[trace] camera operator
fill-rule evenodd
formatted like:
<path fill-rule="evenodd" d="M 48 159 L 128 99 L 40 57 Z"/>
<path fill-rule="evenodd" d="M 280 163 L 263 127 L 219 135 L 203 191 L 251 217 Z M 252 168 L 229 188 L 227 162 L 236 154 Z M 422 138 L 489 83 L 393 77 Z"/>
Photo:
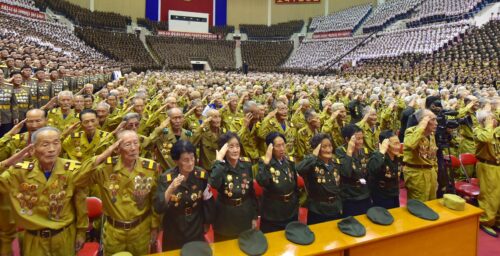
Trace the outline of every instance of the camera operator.
<path fill-rule="evenodd" d="M 423 109 L 415 112 L 414 117 L 419 125 L 407 128 L 405 133 L 403 158 L 404 166 L 403 170 L 405 182 L 408 192 L 408 199 L 417 199 L 421 201 L 428 201 L 436 198 L 436 192 L 438 187 L 437 178 L 437 173 L 438 169 L 436 156 L 437 152 L 437 146 L 435 138 L 435 133 L 437 126 L 437 121 L 436 116 L 430 109 Z"/>

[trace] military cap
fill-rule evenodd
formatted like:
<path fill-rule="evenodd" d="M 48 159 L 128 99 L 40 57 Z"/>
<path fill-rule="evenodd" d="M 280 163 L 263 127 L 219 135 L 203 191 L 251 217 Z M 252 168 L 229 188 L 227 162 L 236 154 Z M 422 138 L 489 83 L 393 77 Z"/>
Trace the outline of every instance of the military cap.
<path fill-rule="evenodd" d="M 285 230 L 285 235 L 287 239 L 288 240 L 296 244 L 303 245 L 308 245 L 314 242 L 315 238 L 315 237 L 314 233 L 310 230 L 308 226 L 302 223 L 297 221 L 294 221 L 287 224 Z"/>
<path fill-rule="evenodd" d="M 357 237 L 361 237 L 365 235 L 366 234 L 366 230 L 364 226 L 357 220 L 354 217 L 350 216 L 348 217 L 343 219 L 339 222 L 337 224 L 338 227 L 342 233 L 352 236 Z"/>
<path fill-rule="evenodd" d="M 380 207 L 375 206 L 368 209 L 367 214 L 368 219 L 374 223 L 376 224 L 385 225 L 389 225 L 393 223 L 394 219 L 387 209 Z"/>
<path fill-rule="evenodd" d="M 189 256 L 193 255 L 200 256 L 213 256 L 212 251 L 208 243 L 203 241 L 193 241 L 185 244 L 183 246 L 181 250 L 181 256 Z"/>
<path fill-rule="evenodd" d="M 238 242 L 239 247 L 242 251 L 248 255 L 261 255 L 266 252 L 268 248 L 268 244 L 267 240 L 262 231 L 254 229 L 250 229 L 243 232 L 239 235 Z"/>
<path fill-rule="evenodd" d="M 439 215 L 422 202 L 418 200 L 413 199 L 409 199 L 407 203 L 407 208 L 410 213 L 420 218 L 428 220 L 435 220 L 439 219 Z"/>
<path fill-rule="evenodd" d="M 442 204 L 446 207 L 453 210 L 462 211 L 465 209 L 465 200 L 459 196 L 454 194 L 444 194 L 442 199 L 440 199 L 441 204 Z"/>
<path fill-rule="evenodd" d="M 113 256 L 133 256 L 133 254 L 129 252 L 125 251 L 121 252 L 118 252 L 111 255 Z"/>

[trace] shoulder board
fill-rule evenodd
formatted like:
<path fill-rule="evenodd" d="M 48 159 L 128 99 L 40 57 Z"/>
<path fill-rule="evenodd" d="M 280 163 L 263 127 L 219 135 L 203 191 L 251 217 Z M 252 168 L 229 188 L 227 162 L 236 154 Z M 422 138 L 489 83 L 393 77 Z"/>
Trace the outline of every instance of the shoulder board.
<path fill-rule="evenodd" d="M 116 164 L 118 160 L 117 157 L 108 157 L 106 160 L 106 164 Z"/>
<path fill-rule="evenodd" d="M 336 158 L 335 161 L 337 164 L 340 164 L 340 159 L 338 158 Z"/>
<path fill-rule="evenodd" d="M 15 167 L 16 168 L 17 168 L 30 171 L 34 168 L 34 164 L 32 162 L 28 161 L 24 161 L 19 163 L 18 163 L 14 165 Z"/>
<path fill-rule="evenodd" d="M 293 122 L 292 124 L 290 121 L 289 126 L 293 128 L 294 127 Z"/>
<path fill-rule="evenodd" d="M 168 128 L 165 128 L 162 130 L 163 134 L 168 134 L 169 130 Z"/>
<path fill-rule="evenodd" d="M 240 161 L 245 162 L 251 162 L 250 158 L 246 157 L 240 157 Z"/>
<path fill-rule="evenodd" d="M 74 133 L 73 133 L 71 137 L 74 138 L 80 138 L 81 134 L 81 132 L 76 132 Z"/>
<path fill-rule="evenodd" d="M 173 179 L 172 178 L 172 174 L 171 173 L 167 173 L 166 176 L 166 178 L 167 182 L 171 182 Z"/>
<path fill-rule="evenodd" d="M 19 134 L 17 134 L 12 137 L 12 138 L 16 140 L 20 140 L 21 139 L 21 135 Z"/>
<path fill-rule="evenodd" d="M 289 156 L 288 160 L 291 162 L 295 162 L 295 158 L 293 156 Z"/>
<path fill-rule="evenodd" d="M 191 137 L 192 136 L 192 132 L 188 130 L 186 130 L 185 133 L 186 136 Z"/>
<path fill-rule="evenodd" d="M 275 122 L 272 120 L 268 122 L 272 125 L 275 125 Z"/>
<path fill-rule="evenodd" d="M 364 150 L 364 152 L 367 156 L 369 153 L 369 152 L 368 148 L 365 147 Z"/>
<path fill-rule="evenodd" d="M 53 113 L 55 114 L 57 111 L 57 110 L 58 109 L 54 108 L 52 109 L 48 112 Z"/>
<path fill-rule="evenodd" d="M 208 174 L 206 170 L 200 169 L 202 170 L 197 170 L 195 173 L 196 176 L 202 179 L 206 179 L 208 178 Z"/>
<path fill-rule="evenodd" d="M 227 132 L 226 128 L 222 128 L 222 133 L 226 133 Z"/>
<path fill-rule="evenodd" d="M 73 171 L 77 169 L 81 166 L 81 163 L 76 161 L 66 161 L 66 163 L 64 165 L 64 169 L 66 170 Z"/>
<path fill-rule="evenodd" d="M 265 160 L 265 156 L 261 156 L 261 160 L 265 161 L 263 160 Z"/>
<path fill-rule="evenodd" d="M 255 125 L 256 128 L 260 128 L 261 124 L 260 120 L 259 123 L 258 121 Z"/>
<path fill-rule="evenodd" d="M 150 170 L 156 170 L 157 166 L 157 163 L 151 160 L 143 160 L 142 163 L 142 167 Z"/>

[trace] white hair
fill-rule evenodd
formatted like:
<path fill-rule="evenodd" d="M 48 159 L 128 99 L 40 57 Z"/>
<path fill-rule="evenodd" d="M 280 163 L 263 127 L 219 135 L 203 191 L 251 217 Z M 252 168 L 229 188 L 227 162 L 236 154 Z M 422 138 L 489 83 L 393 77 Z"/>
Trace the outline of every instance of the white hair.
<path fill-rule="evenodd" d="M 73 93 L 70 91 L 69 91 L 65 90 L 67 91 L 62 91 L 58 93 L 57 98 L 59 101 L 61 97 L 66 96 L 71 96 L 69 97 L 73 98 Z"/>
<path fill-rule="evenodd" d="M 478 112 L 477 110 L 476 117 L 478 121 L 478 123 L 483 123 L 486 119 L 488 117 L 494 114 L 490 111 L 484 110 L 479 110 Z"/>
<path fill-rule="evenodd" d="M 345 108 L 344 104 L 339 102 L 335 102 L 337 103 L 333 103 L 331 107 L 332 111 L 334 112 L 343 108 Z"/>
<path fill-rule="evenodd" d="M 59 136 L 61 134 L 60 130 L 54 127 L 50 126 L 45 126 L 35 131 L 31 136 L 31 142 L 34 144 L 36 144 L 39 134 L 43 132 L 50 131 L 54 131 L 58 133 Z"/>

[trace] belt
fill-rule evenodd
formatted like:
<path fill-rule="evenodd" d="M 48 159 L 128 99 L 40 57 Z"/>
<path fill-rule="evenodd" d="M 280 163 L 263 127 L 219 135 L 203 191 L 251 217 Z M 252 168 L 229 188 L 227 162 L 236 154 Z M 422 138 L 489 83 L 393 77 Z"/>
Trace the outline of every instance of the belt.
<path fill-rule="evenodd" d="M 500 164 L 496 161 L 488 160 L 482 158 L 476 157 L 478 161 L 484 163 L 492 165 L 498 165 Z"/>
<path fill-rule="evenodd" d="M 433 168 L 433 166 L 431 165 L 424 165 L 426 164 L 420 165 L 406 163 L 403 163 L 405 167 L 406 166 L 413 168 L 422 169 L 426 169 Z"/>
<path fill-rule="evenodd" d="M 176 209 L 175 212 L 181 215 L 189 216 L 196 212 L 196 210 L 200 207 L 196 206 L 197 207 L 193 206 L 191 206 L 193 207 L 187 207 L 183 209 Z"/>
<path fill-rule="evenodd" d="M 139 217 L 131 221 L 122 221 L 116 220 L 110 217 L 111 216 L 106 216 L 106 221 L 112 226 L 116 228 L 125 230 L 129 230 L 139 225 L 143 221 L 150 215 L 150 211 L 148 211 Z"/>
<path fill-rule="evenodd" d="M 322 202 L 330 203 L 330 204 L 336 201 L 337 200 L 337 196 L 321 197 L 316 197 L 312 196 L 313 199 L 317 201 Z"/>
<path fill-rule="evenodd" d="M 233 198 L 221 197 L 221 202 L 227 205 L 234 206 L 238 206 L 242 205 L 244 201 L 246 201 L 247 198 L 248 200 L 248 196 L 244 196 L 246 197 L 238 198 Z"/>
<path fill-rule="evenodd" d="M 69 227 L 71 225 L 69 225 L 65 227 L 60 229 L 54 230 L 55 229 L 50 229 L 32 230 L 25 230 L 30 234 L 36 236 L 38 236 L 44 238 L 50 238 L 60 233 Z"/>
<path fill-rule="evenodd" d="M 294 195 L 294 191 L 291 191 L 290 193 L 282 195 L 278 194 L 269 193 L 265 193 L 267 194 L 265 195 L 271 199 L 284 202 L 289 202 L 293 195 Z"/>

